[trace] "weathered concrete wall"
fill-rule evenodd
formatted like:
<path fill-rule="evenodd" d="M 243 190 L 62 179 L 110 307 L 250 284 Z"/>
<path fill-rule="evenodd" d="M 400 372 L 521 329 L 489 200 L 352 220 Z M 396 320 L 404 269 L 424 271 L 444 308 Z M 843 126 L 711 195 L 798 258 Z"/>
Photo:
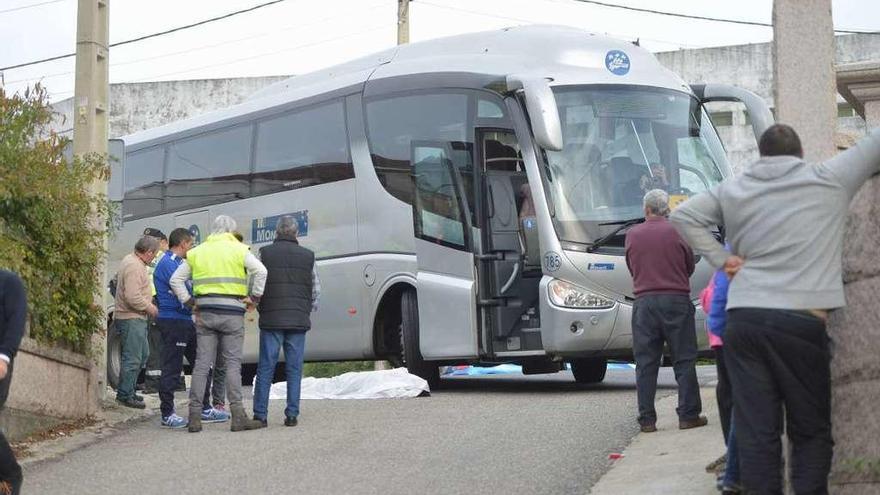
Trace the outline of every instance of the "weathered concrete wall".
<path fill-rule="evenodd" d="M 843 255 L 844 280 L 847 307 L 832 313 L 829 323 L 829 333 L 834 343 L 832 361 L 832 419 L 835 450 L 831 481 L 833 493 L 837 495 L 863 495 L 880 493 L 880 415 L 876 414 L 880 395 L 880 309 L 876 299 L 880 291 L 880 178 L 874 177 L 862 187 L 852 202 L 846 224 Z M 880 128 L 880 59 L 869 63 L 839 66 L 837 76 L 838 88 L 856 108 L 861 108 L 870 129 Z"/>
<path fill-rule="evenodd" d="M 109 136 L 114 138 L 240 103 L 250 95 L 268 85 L 288 78 L 289 76 L 194 80 L 137 83 L 111 84 L 110 97 Z M 55 131 L 66 131 L 72 128 L 73 108 L 73 98 L 52 105 L 61 116 L 55 126 Z"/>
<path fill-rule="evenodd" d="M 39 345 L 29 338 L 25 338 L 15 359 L 10 393 L 5 408 L 0 416 L 0 426 L 11 440 L 17 440 L 35 431 L 49 427 L 65 420 L 84 417 L 94 412 L 97 406 L 88 399 L 94 396 L 90 388 L 89 374 L 91 363 L 87 357 L 63 349 Z"/>

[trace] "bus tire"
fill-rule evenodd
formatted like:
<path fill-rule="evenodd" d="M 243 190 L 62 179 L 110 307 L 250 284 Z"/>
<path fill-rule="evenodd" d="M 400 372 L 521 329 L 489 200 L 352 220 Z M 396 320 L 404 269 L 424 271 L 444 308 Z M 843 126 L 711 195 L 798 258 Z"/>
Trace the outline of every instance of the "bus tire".
<path fill-rule="evenodd" d="M 435 389 L 439 384 L 439 367 L 433 363 L 425 361 L 421 354 L 419 346 L 419 322 L 417 297 L 415 291 L 408 290 L 402 293 L 401 306 L 401 333 L 404 362 L 409 372 L 426 380 L 431 389 Z"/>
<path fill-rule="evenodd" d="M 122 341 L 121 336 L 115 327 L 115 321 L 111 320 L 108 325 L 107 334 L 107 358 L 106 362 L 107 384 L 115 390 L 118 387 L 121 374 L 122 348 Z"/>
<path fill-rule="evenodd" d="M 570 361 L 572 372 L 577 383 L 599 383 L 603 381 L 605 377 L 607 368 L 607 358 L 581 358 Z"/>

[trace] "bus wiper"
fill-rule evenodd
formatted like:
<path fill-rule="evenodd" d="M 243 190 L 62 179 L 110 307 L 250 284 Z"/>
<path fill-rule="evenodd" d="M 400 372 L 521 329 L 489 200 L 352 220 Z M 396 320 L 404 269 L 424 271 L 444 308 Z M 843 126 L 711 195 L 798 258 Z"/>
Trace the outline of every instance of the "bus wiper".
<path fill-rule="evenodd" d="M 596 240 L 587 248 L 587 252 L 594 253 L 597 249 L 606 244 L 620 233 L 620 232 L 629 227 L 644 222 L 645 218 L 641 217 L 627 220 L 608 222 L 597 224 L 601 226 L 612 225 L 618 225 L 618 227 L 608 234 Z"/>

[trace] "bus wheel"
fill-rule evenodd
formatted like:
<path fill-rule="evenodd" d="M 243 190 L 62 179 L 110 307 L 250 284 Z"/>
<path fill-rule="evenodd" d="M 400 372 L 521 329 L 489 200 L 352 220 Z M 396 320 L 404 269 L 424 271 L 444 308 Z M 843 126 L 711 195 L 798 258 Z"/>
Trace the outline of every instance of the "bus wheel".
<path fill-rule="evenodd" d="M 118 388 L 121 372 L 121 355 L 122 351 L 121 336 L 115 327 L 115 321 L 110 320 L 107 331 L 107 358 L 106 362 L 107 380 L 108 385 L 114 389 Z"/>
<path fill-rule="evenodd" d="M 572 372 L 577 383 L 598 383 L 603 381 L 606 374 L 607 366 L 607 358 L 582 358 L 576 359 L 570 361 Z"/>
<path fill-rule="evenodd" d="M 403 361 L 409 372 L 426 380 L 432 390 L 439 386 L 439 367 L 430 362 L 424 361 L 419 348 L 419 325 L 417 297 L 415 291 L 409 290 L 402 293 L 401 308 L 401 334 L 403 354 Z"/>

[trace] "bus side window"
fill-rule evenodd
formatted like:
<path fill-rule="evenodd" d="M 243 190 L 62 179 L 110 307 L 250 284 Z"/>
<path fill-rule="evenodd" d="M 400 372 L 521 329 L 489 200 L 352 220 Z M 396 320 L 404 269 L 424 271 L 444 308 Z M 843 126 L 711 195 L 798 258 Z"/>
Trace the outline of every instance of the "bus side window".
<path fill-rule="evenodd" d="M 123 203 L 123 218 L 147 215 L 160 212 L 163 207 L 163 173 L 165 154 L 165 146 L 156 146 L 151 148 L 130 153 L 126 157 L 124 178 L 125 182 L 125 191 Z"/>

